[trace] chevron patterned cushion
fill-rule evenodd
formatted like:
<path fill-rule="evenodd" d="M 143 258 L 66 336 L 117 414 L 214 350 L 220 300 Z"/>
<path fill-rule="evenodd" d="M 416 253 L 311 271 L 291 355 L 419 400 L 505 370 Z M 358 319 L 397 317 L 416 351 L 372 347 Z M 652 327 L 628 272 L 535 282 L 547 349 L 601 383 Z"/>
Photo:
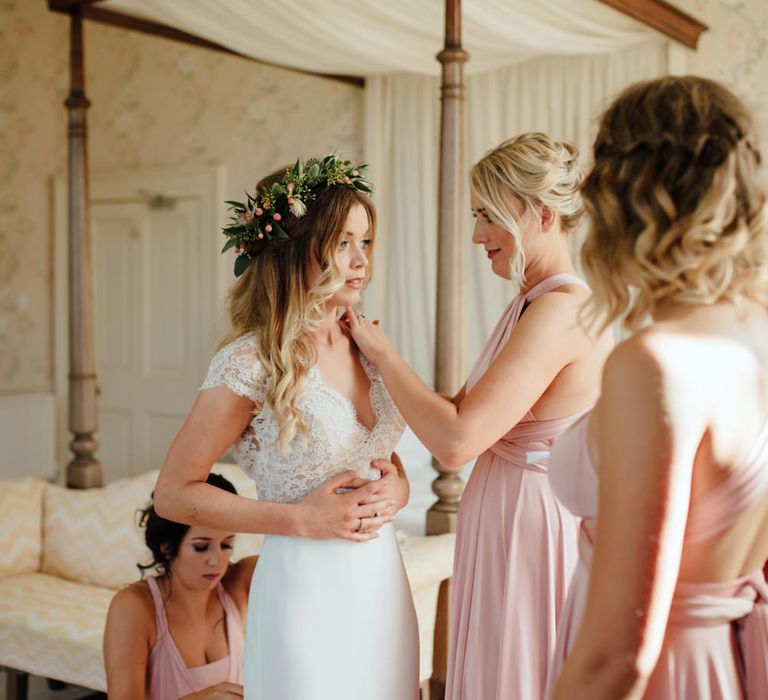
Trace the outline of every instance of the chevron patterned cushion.
<path fill-rule="evenodd" d="M 4 480 L 0 486 L 0 512 L 4 516 L 0 520 L 0 577 L 34 572 L 39 569 L 42 549 L 41 531 L 43 515 L 43 493 L 47 483 L 41 479 L 30 477 Z"/>
<path fill-rule="evenodd" d="M 137 563 L 148 563 L 149 553 L 143 543 L 143 531 L 137 527 L 137 514 L 148 502 L 159 472 L 152 471 L 137 477 L 112 482 L 103 488 L 84 490 L 68 489 L 48 484 L 44 495 L 43 546 L 42 572 L 87 584 L 116 589 L 139 578 Z M 236 465 L 217 463 L 212 470 L 231 480 L 240 495 L 256 498 L 255 484 Z M 233 560 L 259 552 L 261 548 L 262 535 L 239 534 L 236 538 Z"/>
<path fill-rule="evenodd" d="M 44 498 L 43 547 L 42 572 L 83 583 L 115 589 L 139 579 L 138 562 L 147 562 L 148 553 L 137 524 L 137 512 L 148 503 L 158 472 L 152 471 L 137 477 L 116 481 L 103 488 L 83 490 L 68 489 L 53 485 L 47 486 Z"/>
<path fill-rule="evenodd" d="M 113 595 L 113 590 L 66 581 L 44 574 L 34 573 L 0 579 L 0 665 L 99 690 L 106 690 L 106 685 L 102 652 L 102 639 L 107 609 Z"/>

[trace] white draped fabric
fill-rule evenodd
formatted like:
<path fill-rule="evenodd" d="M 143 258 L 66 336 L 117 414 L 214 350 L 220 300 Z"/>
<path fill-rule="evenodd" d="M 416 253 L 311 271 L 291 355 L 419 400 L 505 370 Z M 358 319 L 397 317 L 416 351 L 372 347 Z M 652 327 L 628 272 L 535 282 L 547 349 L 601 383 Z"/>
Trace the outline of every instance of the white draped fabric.
<path fill-rule="evenodd" d="M 365 93 L 366 157 L 377 190 L 375 199 L 379 215 L 379 235 L 376 243 L 374 279 L 366 298 L 366 315 L 380 320 L 402 354 L 428 384 L 433 376 L 436 277 L 439 79 L 406 74 L 368 78 Z M 558 138 L 572 139 L 581 150 L 583 163 L 588 164 L 597 118 L 609 99 L 626 86 L 638 80 L 660 76 L 667 72 L 667 44 L 658 42 L 604 55 L 541 58 L 467 78 L 467 169 L 488 150 L 507 138 L 524 131 L 544 131 Z M 465 354 L 468 371 L 494 324 L 516 291 L 511 284 L 493 275 L 482 251 L 471 243 L 472 221 L 467 200 L 465 267 Z"/>
<path fill-rule="evenodd" d="M 260 60 L 315 72 L 364 76 L 392 73 L 440 74 L 435 55 L 443 46 L 445 0 L 216 0 L 101 0 L 99 7 L 166 24 Z M 615 51 L 646 40 L 653 33 L 641 24 L 595 0 L 463 0 L 463 46 L 472 55 L 466 72 L 477 74 L 536 56 L 560 54 L 575 55 Z"/>
<path fill-rule="evenodd" d="M 366 76 L 365 101 L 365 152 L 376 187 L 382 234 L 377 244 L 375 278 L 366 303 L 369 314 L 380 318 L 403 354 L 425 380 L 432 382 L 434 341 L 437 183 L 439 123 L 439 64 L 434 57 L 443 46 L 445 0 L 101 0 L 99 7 L 169 25 L 259 60 L 316 72 Z M 632 81 L 665 73 L 667 68 L 667 47 L 652 30 L 595 0 L 462 0 L 462 44 L 471 56 L 467 65 L 467 166 L 506 137 L 523 131 L 538 130 L 575 141 L 586 155 L 596 117 L 607 99 Z M 465 279 L 466 363 L 472 363 L 499 313 L 515 290 L 489 273 L 487 262 L 470 243 L 471 219 L 467 218 Z"/>

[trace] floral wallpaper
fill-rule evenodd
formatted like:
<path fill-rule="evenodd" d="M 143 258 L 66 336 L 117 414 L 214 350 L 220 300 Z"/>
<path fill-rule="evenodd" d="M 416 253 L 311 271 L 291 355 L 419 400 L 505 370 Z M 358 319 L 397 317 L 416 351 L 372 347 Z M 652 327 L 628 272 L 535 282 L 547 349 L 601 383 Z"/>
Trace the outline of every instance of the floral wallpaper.
<path fill-rule="evenodd" d="M 291 162 L 296 155 L 337 149 L 353 160 L 362 156 L 362 91 L 355 87 L 258 64 L 228 55 L 88 22 L 86 26 L 87 93 L 92 102 L 89 117 L 91 167 L 96 168 L 141 166 L 222 164 L 229 168 L 231 183 L 246 181 L 279 164 Z M 51 177 L 66 173 L 66 116 L 63 104 L 68 88 L 68 19 L 48 11 L 46 0 L 0 0 L 0 189 L 0 393 L 51 391 L 53 358 Z M 711 26 L 701 39 L 699 51 L 688 53 L 686 70 L 727 82 L 753 107 L 764 139 L 768 141 L 768 10 L 767 0 L 672 0 L 675 4 Z"/>
<path fill-rule="evenodd" d="M 700 37 L 698 51 L 688 53 L 687 72 L 706 76 L 726 83 L 752 108 L 765 150 L 768 140 L 768 43 L 768 0 L 672 0 L 673 4 L 704 22 L 710 29 Z"/>
<path fill-rule="evenodd" d="M 350 85 L 267 66 L 233 56 L 94 23 L 85 22 L 86 92 L 92 104 L 88 114 L 90 163 L 92 169 L 136 166 L 225 165 L 233 187 L 251 186 L 255 178 L 303 154 L 311 155 L 336 149 L 352 160 L 362 158 L 362 90 Z M 66 173 L 66 114 L 63 104 L 68 91 L 69 20 L 48 10 L 46 0 L 0 0 L 0 193 L 0 393 L 51 391 L 53 358 L 51 178 Z"/>

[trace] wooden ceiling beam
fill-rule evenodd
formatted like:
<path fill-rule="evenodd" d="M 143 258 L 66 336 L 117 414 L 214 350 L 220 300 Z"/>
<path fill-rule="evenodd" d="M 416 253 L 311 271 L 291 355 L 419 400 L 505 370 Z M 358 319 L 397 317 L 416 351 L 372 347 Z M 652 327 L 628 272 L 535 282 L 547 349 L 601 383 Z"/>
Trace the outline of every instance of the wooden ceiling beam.
<path fill-rule="evenodd" d="M 102 0 L 48 0 L 49 9 L 53 11 L 71 14 L 84 6 L 99 2 Z"/>
<path fill-rule="evenodd" d="M 364 84 L 364 78 L 360 76 L 353 76 L 319 73 L 259 60 L 230 49 L 219 44 L 157 22 L 127 15 L 97 6 L 98 0 L 47 0 L 51 11 L 69 14 L 79 13 L 82 18 L 108 25 L 180 42 L 190 45 L 236 56 L 264 65 L 340 82 L 362 88 Z"/>
<path fill-rule="evenodd" d="M 656 30 L 691 49 L 696 49 L 699 37 L 703 32 L 708 30 L 708 26 L 664 0 L 597 0 L 609 6 Z"/>

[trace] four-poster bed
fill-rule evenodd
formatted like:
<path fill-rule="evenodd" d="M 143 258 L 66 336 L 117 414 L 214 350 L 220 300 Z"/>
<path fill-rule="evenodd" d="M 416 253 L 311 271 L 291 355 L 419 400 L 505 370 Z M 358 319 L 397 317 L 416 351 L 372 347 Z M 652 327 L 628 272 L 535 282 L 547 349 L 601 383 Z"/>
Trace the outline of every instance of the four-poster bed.
<path fill-rule="evenodd" d="M 102 479 L 96 453 L 96 391 L 91 262 L 88 203 L 87 126 L 86 116 L 89 105 L 85 90 L 83 19 L 117 26 L 195 45 L 362 86 L 365 80 L 356 71 L 374 65 L 363 62 L 354 63 L 355 71 L 348 71 L 344 63 L 330 61 L 332 66 L 344 68 L 344 73 L 302 67 L 282 37 L 278 43 L 283 54 L 280 61 L 270 46 L 263 57 L 258 47 L 244 52 L 240 42 L 235 49 L 204 35 L 158 21 L 177 18 L 171 11 L 186 7 L 183 3 L 167 3 L 165 16 L 154 0 L 49 0 L 49 9 L 71 16 L 70 93 L 66 103 L 69 119 L 70 340 L 70 426 L 74 456 L 66 472 L 69 486 L 84 488 L 100 485 Z M 463 373 L 462 349 L 457 340 L 463 332 L 461 271 L 462 202 L 464 143 L 464 64 L 470 56 L 462 47 L 462 0 L 446 0 L 444 10 L 444 47 L 436 57 L 442 66 L 438 206 L 438 256 L 436 337 L 434 358 L 436 390 L 449 392 L 457 389 Z M 692 49 L 706 26 L 662 0 L 583 0 L 582 4 L 610 6 Z M 428 530 L 435 533 L 452 530 L 462 484 L 459 475 L 435 465 L 439 473 L 433 488 L 439 499 L 428 516 Z M 400 28 L 408 23 L 408 18 L 382 15 L 380 19 Z M 376 67 L 376 71 L 405 69 L 392 56 L 390 62 Z M 359 2 L 357 12 L 376 14 L 373 7 Z M 276 11 L 281 5 L 264 2 L 263 14 Z M 468 3 L 464 13 L 478 17 L 474 3 Z M 196 27 L 210 18 L 201 14 Z M 325 3 L 328 7 L 337 11 L 339 3 Z M 564 18 L 573 21 L 573 12 Z M 430 9 L 439 10 L 438 2 Z"/>
<path fill-rule="evenodd" d="M 50 9 L 71 16 L 70 94 L 66 103 L 69 116 L 69 191 L 70 347 L 69 422 L 74 456 L 67 469 L 67 485 L 76 488 L 89 488 L 102 485 L 101 467 L 96 457 L 96 366 L 94 346 L 92 280 L 88 201 L 87 135 L 86 116 L 89 105 L 84 82 L 83 20 L 87 19 L 219 51 L 237 54 L 259 61 L 363 86 L 363 75 L 407 70 L 394 56 L 389 56 L 374 72 L 369 56 L 353 63 L 341 48 L 342 59 L 314 62 L 306 55 L 304 65 L 294 57 L 290 45 L 282 58 L 269 48 L 260 56 L 258 49 L 248 52 L 236 40 L 229 46 L 218 31 L 209 36 L 191 28 L 203 26 L 208 18 L 197 4 L 201 16 L 179 26 L 169 22 L 181 4 L 169 3 L 165 14 L 150 0 L 132 3 L 125 0 L 48 0 Z M 446 394 L 457 390 L 464 376 L 464 350 L 460 340 L 464 332 L 463 269 L 465 146 L 465 92 L 464 67 L 471 55 L 462 46 L 462 0 L 446 0 L 444 10 L 444 44 L 437 56 L 441 71 L 440 135 L 437 204 L 437 270 L 435 300 L 434 387 Z M 608 6 L 692 49 L 705 26 L 662 0 L 583 0 L 597 6 Z M 435 462 L 436 478 L 432 487 L 437 499 L 427 513 L 426 533 L 436 534 L 454 531 L 463 482 L 457 470 L 447 469 Z M 447 616 L 447 587 L 442 593 L 436 652 L 436 676 L 441 677 L 439 668 L 444 665 Z M 358 12 L 373 11 L 371 4 L 357 2 Z M 479 13 L 472 11 L 473 29 L 477 35 Z M 265 14 L 278 7 L 265 1 Z M 435 62 L 431 55 L 425 54 L 424 61 Z M 398 18 L 384 17 L 389 20 L 396 26 Z M 561 21 L 570 19 L 565 10 Z M 483 4 L 465 2 L 466 7 Z M 139 7 L 135 13 L 130 11 L 132 5 Z M 347 75 L 347 65 L 355 68 Z"/>

